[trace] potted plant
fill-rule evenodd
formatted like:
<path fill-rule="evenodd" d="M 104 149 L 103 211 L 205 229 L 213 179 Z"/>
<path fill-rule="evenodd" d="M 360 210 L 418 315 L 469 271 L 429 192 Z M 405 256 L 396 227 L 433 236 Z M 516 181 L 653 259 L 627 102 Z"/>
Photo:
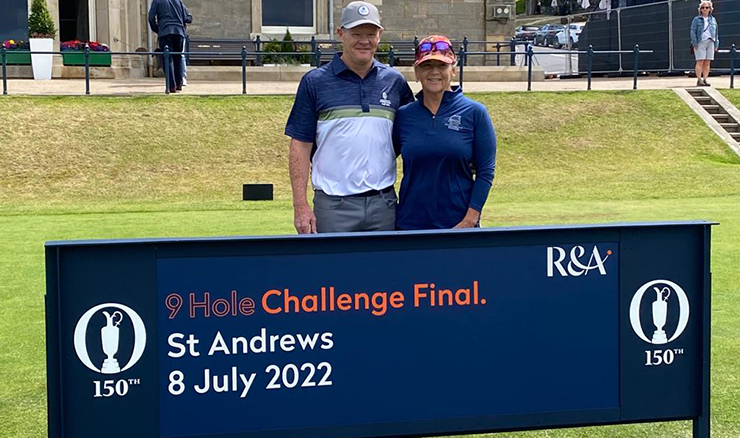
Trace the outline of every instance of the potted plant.
<path fill-rule="evenodd" d="M 30 50 L 28 43 L 23 41 L 16 41 L 11 39 L 3 42 L 3 46 L 6 50 L 6 64 L 11 65 L 31 65 L 31 57 L 29 53 L 15 53 L 13 52 L 26 51 L 26 52 Z"/>
<path fill-rule="evenodd" d="M 50 14 L 45 0 L 33 0 L 31 11 L 28 22 L 30 48 L 32 52 L 49 52 L 53 51 L 53 44 L 56 33 L 56 29 Z M 31 54 L 34 79 L 41 80 L 47 80 L 51 79 L 53 56 L 52 54 Z"/>
<path fill-rule="evenodd" d="M 86 45 L 90 50 L 89 60 L 88 61 L 90 66 L 111 66 L 111 56 L 109 47 L 105 44 L 93 41 L 88 42 L 84 42 L 77 40 L 62 42 L 60 48 L 61 48 L 63 60 L 63 64 L 67 66 L 85 66 L 85 60 L 84 55 Z"/>

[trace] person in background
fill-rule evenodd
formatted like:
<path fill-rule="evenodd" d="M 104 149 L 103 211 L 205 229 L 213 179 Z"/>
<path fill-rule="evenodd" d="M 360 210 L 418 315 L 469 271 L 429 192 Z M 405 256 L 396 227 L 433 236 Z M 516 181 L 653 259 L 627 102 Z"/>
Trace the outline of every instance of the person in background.
<path fill-rule="evenodd" d="M 187 86 L 187 56 L 183 55 L 182 58 L 182 86 Z M 188 51 L 189 48 L 187 32 L 187 26 L 185 26 L 186 32 L 185 40 L 184 45 L 184 51 Z"/>
<path fill-rule="evenodd" d="M 695 71 L 697 79 L 697 86 L 711 86 L 707 81 L 709 75 L 711 62 L 714 58 L 715 53 L 719 48 L 719 39 L 717 19 L 712 15 L 713 9 L 712 1 L 704 0 L 700 4 L 698 10 L 699 14 L 694 18 L 691 24 L 691 43 L 693 47 L 696 61 Z"/>
<path fill-rule="evenodd" d="M 394 145 L 403 158 L 403 177 L 400 190 L 400 201 L 397 209 L 396 228 L 401 230 L 461 228 L 478 227 L 482 210 L 492 185 L 496 153 L 496 135 L 486 107 L 464 96 L 460 87 L 452 88 L 451 82 L 455 75 L 456 56 L 447 37 L 434 35 L 421 40 L 416 50 L 414 72 L 423 89 L 417 95 L 417 101 L 398 109 L 394 126 Z"/>
<path fill-rule="evenodd" d="M 182 52 L 185 35 L 185 25 L 192 22 L 192 16 L 181 0 L 153 0 L 148 15 L 148 21 L 152 31 L 158 35 L 158 46 L 163 50 L 166 45 L 171 52 Z M 170 68 L 168 80 L 167 82 L 171 92 L 182 90 L 182 55 L 171 55 L 169 62 Z"/>

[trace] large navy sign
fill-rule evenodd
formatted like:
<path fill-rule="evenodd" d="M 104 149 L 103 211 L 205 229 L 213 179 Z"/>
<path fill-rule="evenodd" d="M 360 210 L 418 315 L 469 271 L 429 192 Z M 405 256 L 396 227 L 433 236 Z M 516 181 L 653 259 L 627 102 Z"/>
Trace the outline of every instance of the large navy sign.
<path fill-rule="evenodd" d="M 236 437 L 359 437 L 442 434 L 662 420 L 695 419 L 695 436 L 708 436 L 709 223 L 695 223 L 499 229 L 459 231 L 214 239 L 61 242 L 47 243 L 47 335 L 49 390 L 49 429 L 51 437 L 98 436 L 103 428 L 110 437 L 208 437 L 226 434 Z"/>

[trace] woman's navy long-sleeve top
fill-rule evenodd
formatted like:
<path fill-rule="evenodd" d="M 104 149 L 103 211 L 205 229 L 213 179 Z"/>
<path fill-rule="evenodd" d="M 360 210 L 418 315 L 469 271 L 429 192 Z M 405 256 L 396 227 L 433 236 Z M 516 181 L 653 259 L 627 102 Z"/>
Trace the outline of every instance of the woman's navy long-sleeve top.
<path fill-rule="evenodd" d="M 423 91 L 416 96 L 418 100 L 399 109 L 394 122 L 394 145 L 401 154 L 403 161 L 403 173 L 396 219 L 397 228 L 404 230 L 452 228 L 464 218 L 469 208 L 481 211 L 486 201 L 493 181 L 496 152 L 496 138 L 493 126 L 485 106 L 464 96 L 458 86 L 457 90 L 445 92 L 437 114 L 433 114 L 423 105 Z"/>

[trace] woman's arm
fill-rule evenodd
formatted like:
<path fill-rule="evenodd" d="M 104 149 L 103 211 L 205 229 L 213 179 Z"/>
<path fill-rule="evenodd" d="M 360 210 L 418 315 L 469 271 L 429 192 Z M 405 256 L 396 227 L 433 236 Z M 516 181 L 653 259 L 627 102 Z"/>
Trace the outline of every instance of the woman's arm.
<path fill-rule="evenodd" d="M 714 21 L 715 26 L 716 30 L 716 34 L 715 51 L 718 51 L 719 49 L 720 44 L 719 31 L 719 26 L 717 21 L 715 17 L 713 15 L 712 18 Z"/>
<path fill-rule="evenodd" d="M 690 34 L 691 44 L 695 46 L 698 45 L 699 42 L 696 35 L 696 29 L 698 22 L 699 19 L 700 21 L 700 16 L 696 16 L 692 21 L 690 28 Z"/>
<path fill-rule="evenodd" d="M 474 183 L 469 206 L 466 216 L 456 227 L 474 226 L 478 221 L 481 212 L 489 194 L 494 176 L 496 152 L 496 136 L 492 123 L 485 106 L 479 105 L 475 119 L 473 147 L 473 165 L 476 171 Z"/>

